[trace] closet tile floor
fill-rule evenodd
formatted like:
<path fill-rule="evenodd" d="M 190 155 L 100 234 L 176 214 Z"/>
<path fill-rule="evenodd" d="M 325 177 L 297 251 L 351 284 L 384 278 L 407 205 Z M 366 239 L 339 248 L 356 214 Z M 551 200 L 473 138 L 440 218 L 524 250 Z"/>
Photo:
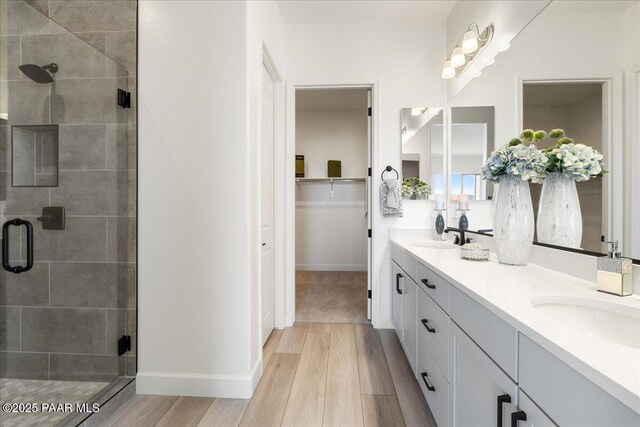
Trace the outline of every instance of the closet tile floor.
<path fill-rule="evenodd" d="M 143 395 L 137 395 L 115 413 L 104 425 L 111 426 L 335 426 L 436 426 L 432 416 L 399 342 L 393 330 L 376 330 L 364 324 L 296 323 L 292 328 L 273 331 L 264 348 L 264 373 L 251 400 Z"/>
<path fill-rule="evenodd" d="M 296 271 L 296 321 L 302 322 L 353 323 L 368 323 L 367 316 L 367 272 L 302 271 Z"/>

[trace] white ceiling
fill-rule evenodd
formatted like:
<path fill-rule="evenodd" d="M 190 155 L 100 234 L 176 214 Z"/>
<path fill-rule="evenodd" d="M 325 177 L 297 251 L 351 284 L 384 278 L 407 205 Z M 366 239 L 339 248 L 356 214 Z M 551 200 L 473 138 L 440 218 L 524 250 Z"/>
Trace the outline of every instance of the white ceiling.
<path fill-rule="evenodd" d="M 637 0 L 613 0 L 601 1 L 569 0 L 555 0 L 549 5 L 548 10 L 551 13 L 583 13 L 606 12 L 610 12 L 623 11 L 627 9 L 637 2 Z"/>
<path fill-rule="evenodd" d="M 329 1 L 303 1 L 281 0 L 277 2 L 285 24 L 312 24 L 380 22 L 394 23 L 429 22 L 445 21 L 457 1 L 440 1 L 434 0 L 412 1 Z"/>
<path fill-rule="evenodd" d="M 296 111 L 339 110 L 354 110 L 358 109 L 365 110 L 367 107 L 367 89 L 298 89 L 296 92 Z"/>

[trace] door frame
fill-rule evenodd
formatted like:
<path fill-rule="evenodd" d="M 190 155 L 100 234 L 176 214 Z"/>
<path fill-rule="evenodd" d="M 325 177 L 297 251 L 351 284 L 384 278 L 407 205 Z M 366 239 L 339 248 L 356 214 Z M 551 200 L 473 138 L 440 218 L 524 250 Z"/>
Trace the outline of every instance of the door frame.
<path fill-rule="evenodd" d="M 285 141 L 286 95 L 286 84 L 283 80 L 277 66 L 266 45 L 262 45 L 262 57 L 259 80 L 262 85 L 262 74 L 263 66 L 269 74 L 273 82 L 274 87 L 273 95 L 274 99 L 273 118 L 273 178 L 274 182 L 273 193 L 273 216 L 274 284 L 274 329 L 281 329 L 285 327 L 284 323 L 281 287 L 277 284 L 284 281 L 285 240 L 284 235 L 284 192 L 282 186 L 279 184 L 286 175 L 284 160 Z M 262 282 L 261 247 L 258 234 L 257 254 L 256 258 L 258 265 L 257 271 L 258 289 L 258 316 L 260 349 L 262 349 L 262 294 Z M 262 215 L 261 211 L 262 201 L 259 187 L 256 195 L 258 195 L 257 206 L 259 213 L 256 217 L 256 226 L 259 234 L 262 226 Z M 256 176 L 260 177 L 261 169 L 259 165 L 261 161 L 261 144 L 258 144 L 259 155 Z M 258 91 L 259 119 L 261 121 L 262 107 L 261 90 Z M 260 186 L 259 177 L 256 183 Z M 262 128 L 261 122 L 258 129 Z"/>
<path fill-rule="evenodd" d="M 371 93 L 371 132 L 368 150 L 369 154 L 369 165 L 372 171 L 378 171 L 379 123 L 380 100 L 379 102 L 380 82 L 355 83 L 322 84 L 312 83 L 288 83 L 286 89 L 286 134 L 284 162 L 286 166 L 283 170 L 285 174 L 281 182 L 285 195 L 284 236 L 285 234 L 284 281 L 276 283 L 276 288 L 281 288 L 280 292 L 276 291 L 276 297 L 280 296 L 282 307 L 281 314 L 284 320 L 284 327 L 292 326 L 295 321 L 295 271 L 296 267 L 295 260 L 295 142 L 295 94 L 298 89 L 369 89 Z M 367 209 L 371 219 L 372 238 L 368 238 L 368 281 L 372 293 L 371 304 L 371 323 L 375 326 L 378 317 L 380 280 L 374 273 L 375 243 L 378 237 L 374 230 L 376 222 L 377 211 L 372 209 L 373 201 L 376 197 L 373 190 L 373 176 L 367 182 L 369 198 Z M 276 302 L 276 308 L 281 306 Z"/>

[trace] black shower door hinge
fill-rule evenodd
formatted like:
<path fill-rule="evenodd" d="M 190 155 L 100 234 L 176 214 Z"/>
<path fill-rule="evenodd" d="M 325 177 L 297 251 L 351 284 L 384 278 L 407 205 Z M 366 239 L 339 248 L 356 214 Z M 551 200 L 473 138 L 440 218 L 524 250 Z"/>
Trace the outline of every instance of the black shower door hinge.
<path fill-rule="evenodd" d="M 123 90 L 122 89 L 118 89 L 117 95 L 117 99 L 118 105 L 125 109 L 131 107 L 131 93 Z"/>
<path fill-rule="evenodd" d="M 371 117 L 372 115 L 372 107 L 368 107 L 368 116 Z"/>
<path fill-rule="evenodd" d="M 367 295 L 368 293 L 368 299 L 371 299 L 372 297 L 372 290 L 368 290 Z"/>
<path fill-rule="evenodd" d="M 371 177 L 372 175 L 372 169 L 370 166 L 368 169 L 368 176 Z"/>
<path fill-rule="evenodd" d="M 127 351 L 131 351 L 131 336 L 129 335 L 123 335 L 122 337 L 118 339 L 118 356 L 120 356 L 127 352 Z"/>

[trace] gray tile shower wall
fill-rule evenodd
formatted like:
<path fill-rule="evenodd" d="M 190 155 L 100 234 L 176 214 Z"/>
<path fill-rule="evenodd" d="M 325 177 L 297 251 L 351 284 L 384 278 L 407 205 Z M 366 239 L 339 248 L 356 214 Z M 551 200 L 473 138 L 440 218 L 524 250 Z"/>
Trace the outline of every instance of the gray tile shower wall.
<path fill-rule="evenodd" d="M 0 377 L 32 379 L 52 379 L 90 381 L 110 381 L 121 375 L 135 375 L 136 365 L 136 145 L 136 66 L 137 2 L 108 0 L 0 0 L 0 221 L 19 216 L 33 222 L 35 262 L 32 271 L 20 274 L 0 273 Z M 59 124 L 58 147 L 58 187 L 11 187 L 11 125 L 44 124 Z M 53 84 L 35 84 L 18 70 L 21 63 L 47 64 L 52 62 L 60 65 Z M 43 206 L 65 206 L 67 215 L 66 230 L 44 230 L 37 220 Z M 25 231 L 11 231 L 11 260 L 24 262 Z M 114 104 L 118 87 L 131 92 L 132 108 L 125 110 Z M 122 357 L 117 357 L 117 339 L 124 334 L 132 335 L 133 349 Z"/>

